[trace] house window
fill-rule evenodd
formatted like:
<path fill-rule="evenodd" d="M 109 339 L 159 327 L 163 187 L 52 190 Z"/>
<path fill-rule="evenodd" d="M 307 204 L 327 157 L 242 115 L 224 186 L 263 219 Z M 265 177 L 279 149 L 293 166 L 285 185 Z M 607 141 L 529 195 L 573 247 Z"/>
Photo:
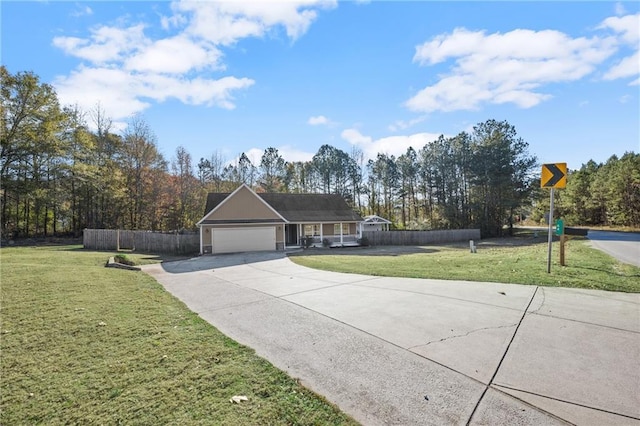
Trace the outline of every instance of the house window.
<path fill-rule="evenodd" d="M 312 225 L 304 225 L 304 235 L 307 236 L 320 236 L 320 225 L 318 224 L 314 224 Z"/>
<path fill-rule="evenodd" d="M 341 233 L 341 227 L 342 229 L 342 235 L 349 235 L 350 231 L 349 226 L 349 224 L 345 223 L 341 224 L 334 224 L 334 235 L 340 235 Z"/>

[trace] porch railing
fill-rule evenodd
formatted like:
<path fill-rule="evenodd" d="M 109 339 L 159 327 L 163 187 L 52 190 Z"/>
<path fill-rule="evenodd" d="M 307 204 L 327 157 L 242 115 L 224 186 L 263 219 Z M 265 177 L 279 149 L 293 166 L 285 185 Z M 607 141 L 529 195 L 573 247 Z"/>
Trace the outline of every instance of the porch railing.
<path fill-rule="evenodd" d="M 326 235 L 321 238 L 320 236 L 306 237 L 302 238 L 310 238 L 311 240 L 310 246 L 323 246 L 323 240 L 327 240 L 329 243 L 329 245 L 340 245 L 341 243 L 340 235 Z M 357 244 L 358 240 L 358 235 L 342 235 L 342 244 Z"/>

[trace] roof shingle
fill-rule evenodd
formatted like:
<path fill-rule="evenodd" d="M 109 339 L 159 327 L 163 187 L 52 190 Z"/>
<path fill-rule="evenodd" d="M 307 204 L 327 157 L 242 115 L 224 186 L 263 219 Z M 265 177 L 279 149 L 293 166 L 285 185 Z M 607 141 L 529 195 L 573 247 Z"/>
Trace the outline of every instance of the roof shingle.
<path fill-rule="evenodd" d="M 259 196 L 281 215 L 290 222 L 357 222 L 362 221 L 362 218 L 346 204 L 345 200 L 340 195 L 332 194 L 301 194 L 279 193 L 258 193 Z M 209 193 L 207 199 L 205 211 L 205 215 L 209 213 L 225 199 L 231 194 L 229 193 Z"/>

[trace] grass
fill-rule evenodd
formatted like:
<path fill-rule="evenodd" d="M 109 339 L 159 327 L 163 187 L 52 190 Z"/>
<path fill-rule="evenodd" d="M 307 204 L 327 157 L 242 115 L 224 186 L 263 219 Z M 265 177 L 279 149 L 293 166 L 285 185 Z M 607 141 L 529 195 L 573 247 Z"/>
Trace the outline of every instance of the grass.
<path fill-rule="evenodd" d="M 547 246 L 546 237 L 505 239 L 493 244 L 490 239 L 480 245 L 476 254 L 470 254 L 468 246 L 457 245 L 417 248 L 396 253 L 364 249 L 360 252 L 356 250 L 306 251 L 289 257 L 295 263 L 316 269 L 381 276 L 496 282 L 628 292 L 640 292 L 640 268 L 618 262 L 608 255 L 588 246 L 586 241 L 575 238 L 566 242 L 566 266 L 559 266 L 559 242 L 553 242 L 552 266 L 551 273 L 547 273 Z"/>
<path fill-rule="evenodd" d="M 138 263 L 126 254 L 116 254 L 114 257 L 115 262 L 130 266 L 136 266 Z"/>
<path fill-rule="evenodd" d="M 109 253 L 90 252 L 68 247 L 20 247 L 0 249 L 1 263 L 1 347 L 0 372 L 2 383 L 0 399 L 0 424 L 156 424 L 205 425 L 356 424 L 352 419 L 247 348 L 226 337 L 187 308 L 145 273 L 103 268 Z M 128 255 L 137 263 L 158 261 L 148 256 Z M 249 401 L 235 404 L 228 401 L 233 395 L 246 395 Z"/>

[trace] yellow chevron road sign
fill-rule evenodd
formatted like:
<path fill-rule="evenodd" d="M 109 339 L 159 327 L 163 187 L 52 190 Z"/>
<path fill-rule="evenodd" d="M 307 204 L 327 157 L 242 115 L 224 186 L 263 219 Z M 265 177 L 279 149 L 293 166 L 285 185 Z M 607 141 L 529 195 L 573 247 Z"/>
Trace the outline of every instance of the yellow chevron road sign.
<path fill-rule="evenodd" d="M 566 188 L 567 172 L 567 163 L 551 163 L 542 165 L 541 182 L 541 188 Z"/>

